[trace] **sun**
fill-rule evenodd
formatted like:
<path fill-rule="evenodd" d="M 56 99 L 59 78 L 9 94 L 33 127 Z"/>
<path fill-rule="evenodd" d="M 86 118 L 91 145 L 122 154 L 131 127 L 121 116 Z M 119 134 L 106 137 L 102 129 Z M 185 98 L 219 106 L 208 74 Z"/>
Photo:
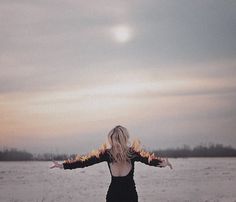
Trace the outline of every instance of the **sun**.
<path fill-rule="evenodd" d="M 130 26 L 126 25 L 117 25 L 113 27 L 111 31 L 112 31 L 112 36 L 116 42 L 121 43 L 125 43 L 131 40 L 133 36 L 132 30 Z"/>

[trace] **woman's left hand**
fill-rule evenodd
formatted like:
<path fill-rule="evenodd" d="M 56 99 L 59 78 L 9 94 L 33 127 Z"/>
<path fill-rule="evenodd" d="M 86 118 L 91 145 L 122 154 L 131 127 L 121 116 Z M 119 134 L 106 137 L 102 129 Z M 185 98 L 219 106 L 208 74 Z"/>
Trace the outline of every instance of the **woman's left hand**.
<path fill-rule="evenodd" d="M 162 163 L 159 164 L 164 167 L 169 166 L 171 170 L 172 169 L 173 169 L 172 165 L 171 164 L 168 160 L 168 158 L 164 158 L 166 159 L 162 159 Z"/>

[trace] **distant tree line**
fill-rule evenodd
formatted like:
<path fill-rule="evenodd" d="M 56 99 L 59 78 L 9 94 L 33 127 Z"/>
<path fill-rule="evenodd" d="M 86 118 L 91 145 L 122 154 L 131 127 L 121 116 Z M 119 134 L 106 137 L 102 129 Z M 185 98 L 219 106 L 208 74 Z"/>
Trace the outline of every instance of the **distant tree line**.
<path fill-rule="evenodd" d="M 5 149 L 2 151 L 0 151 L 0 161 L 18 161 L 33 160 L 33 156 L 32 154 L 28 152 L 23 150 L 24 151 L 20 151 L 14 148 L 10 149 Z"/>
<path fill-rule="evenodd" d="M 45 153 L 43 154 L 38 154 L 34 156 L 34 160 L 45 161 L 46 159 L 46 161 L 50 160 L 54 160 L 58 161 L 59 160 L 63 160 L 67 159 L 72 158 L 71 156 L 73 155 L 61 154 Z"/>
<path fill-rule="evenodd" d="M 221 144 L 209 144 L 208 146 L 202 145 L 197 146 L 193 148 L 187 145 L 182 146 L 184 147 L 172 149 L 156 150 L 152 151 L 158 156 L 165 157 L 175 157 L 173 158 L 182 157 L 236 157 L 236 149 L 230 146 L 225 146 Z"/>
<path fill-rule="evenodd" d="M 236 149 L 230 146 L 225 146 L 221 144 L 210 144 L 206 146 L 204 145 L 200 145 L 193 148 L 187 145 L 182 146 L 184 147 L 172 149 L 154 150 L 153 153 L 154 153 L 158 156 L 163 157 L 171 157 L 175 158 L 180 157 L 236 157 Z M 76 155 L 74 154 L 69 155 L 67 154 L 56 154 L 50 153 L 38 154 L 34 155 L 24 150 L 18 150 L 14 148 L 10 149 L 3 149 L 0 153 L 0 161 L 29 161 L 33 160 L 44 161 L 73 159 Z"/>
<path fill-rule="evenodd" d="M 74 157 L 74 155 L 60 154 L 47 153 L 41 154 L 33 154 L 24 150 L 18 150 L 14 148 L 10 148 L 12 149 L 4 149 L 1 151 L 0 152 L 0 161 L 27 161 L 36 160 L 40 161 L 57 160 L 63 160 L 68 159 Z"/>

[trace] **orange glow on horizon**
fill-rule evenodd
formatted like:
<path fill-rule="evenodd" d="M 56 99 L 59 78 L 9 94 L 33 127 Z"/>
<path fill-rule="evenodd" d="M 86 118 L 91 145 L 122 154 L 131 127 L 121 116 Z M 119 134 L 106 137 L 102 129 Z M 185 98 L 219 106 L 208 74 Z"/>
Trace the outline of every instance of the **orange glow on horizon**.
<path fill-rule="evenodd" d="M 183 104 L 183 99 L 179 98 L 178 94 L 183 94 L 186 92 L 197 92 L 203 90 L 210 90 L 232 86 L 232 81 L 224 82 L 218 79 L 207 80 L 185 79 L 173 79 L 171 80 L 162 80 L 153 82 L 149 81 L 124 83 L 119 84 L 115 83 L 79 89 L 75 87 L 67 90 L 48 92 L 16 93 L 12 93 L 1 95 L 0 100 L 1 105 L 0 109 L 1 117 L 1 123 L 0 132 L 3 140 L 5 139 L 22 134 L 32 135 L 46 137 L 50 136 L 53 137 L 64 134 L 96 132 L 99 128 L 106 126 L 101 126 L 101 122 L 112 125 L 121 120 L 124 122 L 138 122 L 137 117 L 140 117 L 142 121 L 156 117 L 164 117 L 176 114 Z M 195 98 L 185 98 L 186 102 Z M 162 109 L 171 109 L 171 113 Z M 185 107 L 191 106 L 191 103 L 187 103 Z M 212 104 L 208 103 L 208 108 Z"/>

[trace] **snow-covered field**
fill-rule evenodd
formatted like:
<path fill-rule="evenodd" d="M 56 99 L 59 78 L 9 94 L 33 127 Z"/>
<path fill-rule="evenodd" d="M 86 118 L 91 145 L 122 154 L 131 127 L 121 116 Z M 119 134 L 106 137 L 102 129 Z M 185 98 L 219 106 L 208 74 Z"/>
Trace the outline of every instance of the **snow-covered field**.
<path fill-rule="evenodd" d="M 236 158 L 188 158 L 186 159 L 170 159 L 174 169 L 164 168 L 157 168 L 148 166 L 144 164 L 136 163 L 135 168 L 135 177 L 136 185 L 139 197 L 139 202 L 158 202 L 172 201 L 181 202 L 187 201 L 196 202 L 218 202 L 236 202 Z M 77 202 L 105 202 L 105 197 L 110 181 L 110 174 L 106 163 L 101 163 L 88 168 L 71 170 L 49 169 L 52 164 L 51 162 L 0 162 L 0 202 Z"/>

